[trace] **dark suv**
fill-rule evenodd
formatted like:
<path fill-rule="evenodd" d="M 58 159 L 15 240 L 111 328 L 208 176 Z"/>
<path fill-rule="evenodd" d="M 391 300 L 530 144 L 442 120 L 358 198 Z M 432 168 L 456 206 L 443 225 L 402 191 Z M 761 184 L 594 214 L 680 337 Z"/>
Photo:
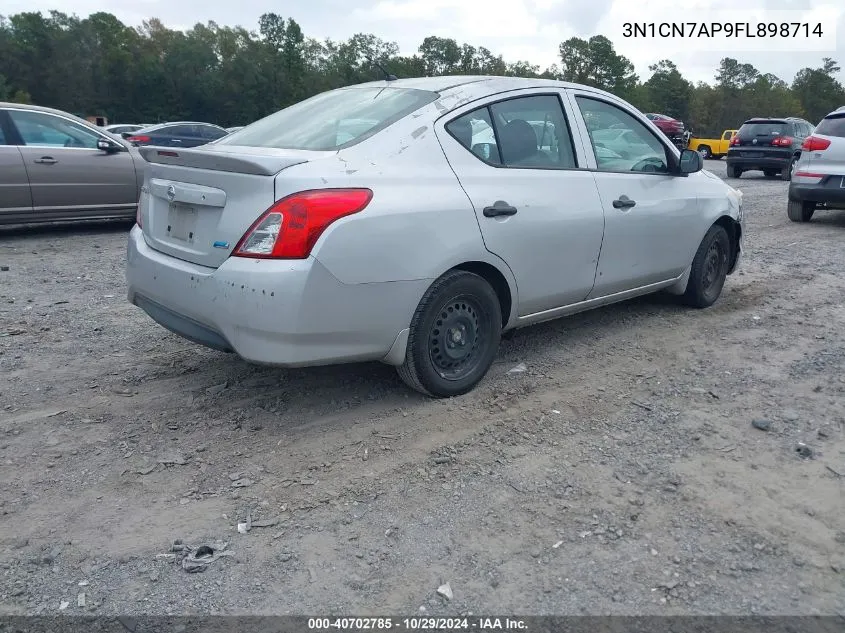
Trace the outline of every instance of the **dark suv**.
<path fill-rule="evenodd" d="M 812 134 L 813 126 L 806 120 L 793 117 L 784 118 L 755 118 L 745 121 L 731 141 L 727 156 L 727 176 L 731 178 L 739 178 L 743 172 L 755 170 L 761 171 L 768 177 L 779 177 L 786 181 L 790 180 L 794 165 L 801 153 L 801 147 L 805 139 Z"/>

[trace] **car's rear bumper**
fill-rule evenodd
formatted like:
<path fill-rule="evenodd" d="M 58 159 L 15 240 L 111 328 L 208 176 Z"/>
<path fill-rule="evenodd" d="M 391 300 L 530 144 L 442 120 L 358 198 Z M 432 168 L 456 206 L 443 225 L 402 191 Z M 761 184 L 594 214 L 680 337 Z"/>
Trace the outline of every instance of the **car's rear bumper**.
<path fill-rule="evenodd" d="M 810 184 L 791 181 L 788 194 L 790 199 L 805 202 L 830 203 L 839 205 L 845 203 L 845 176 L 827 176 L 822 182 Z"/>
<path fill-rule="evenodd" d="M 148 246 L 136 225 L 130 233 L 127 255 L 128 300 L 142 309 L 159 324 L 187 339 L 218 350 L 235 353 L 251 362 L 289 367 L 384 359 L 403 330 L 408 327 L 415 309 L 430 280 L 364 284 L 342 284 L 316 259 L 277 261 L 231 258 L 217 269 L 199 266 L 156 251 Z"/>
<path fill-rule="evenodd" d="M 774 156 L 750 157 L 737 157 L 733 156 L 729 153 L 726 158 L 727 164 L 738 167 L 745 170 L 781 170 L 790 165 L 792 159 L 791 156 L 784 157 Z"/>

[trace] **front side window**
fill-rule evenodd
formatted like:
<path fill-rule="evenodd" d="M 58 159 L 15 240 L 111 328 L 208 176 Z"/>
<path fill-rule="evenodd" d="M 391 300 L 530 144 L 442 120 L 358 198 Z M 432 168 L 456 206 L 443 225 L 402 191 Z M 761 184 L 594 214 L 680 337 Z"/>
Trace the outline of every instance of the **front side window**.
<path fill-rule="evenodd" d="M 429 91 L 388 87 L 352 87 L 322 93 L 277 112 L 221 139 L 217 144 L 288 149 L 333 151 L 371 135 L 437 99 L 439 94 Z"/>
<path fill-rule="evenodd" d="M 732 136 L 732 132 L 728 131 L 724 133 L 723 139 L 726 140 L 730 140 Z"/>
<path fill-rule="evenodd" d="M 647 129 L 645 125 L 628 112 L 612 104 L 596 99 L 577 96 L 576 101 L 588 125 L 588 131 L 597 161 L 597 166 L 600 171 L 656 173 L 669 173 L 667 150 L 658 138 Z"/>
<path fill-rule="evenodd" d="M 481 159 L 491 164 L 517 168 L 571 169 L 577 167 L 573 144 L 567 120 L 557 95 L 538 95 L 504 100 L 468 113 L 448 123 L 445 128 L 465 147 Z"/>
<path fill-rule="evenodd" d="M 80 125 L 63 118 L 42 112 L 19 110 L 8 110 L 9 115 L 26 146 L 45 147 L 56 147 L 97 149 L 97 142 L 102 137 Z"/>

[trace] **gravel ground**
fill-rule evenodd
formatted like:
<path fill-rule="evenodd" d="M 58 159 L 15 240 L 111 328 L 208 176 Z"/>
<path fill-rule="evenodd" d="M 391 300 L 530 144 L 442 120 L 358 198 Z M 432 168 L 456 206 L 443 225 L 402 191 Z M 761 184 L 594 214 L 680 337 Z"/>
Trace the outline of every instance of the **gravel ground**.
<path fill-rule="evenodd" d="M 448 401 L 432 401 L 403 388 L 391 367 L 375 364 L 288 371 L 248 366 L 234 357 L 201 348 L 168 333 L 126 302 L 123 270 L 127 225 L 0 232 L 0 583 L 0 612 L 9 614 L 366 613 L 672 614 L 832 614 L 845 612 L 845 320 L 842 260 L 845 212 L 819 213 L 808 226 L 786 220 L 786 183 L 750 175 L 741 178 L 748 214 L 745 260 L 715 306 L 702 312 L 681 308 L 671 297 L 655 296 L 524 330 L 504 344 L 489 377 L 471 394 Z M 208 543 L 224 554 L 199 573 L 187 572 L 177 540 L 193 548 Z M 724 163 L 709 160 L 706 167 L 724 177 Z M 451 599 L 436 593 L 448 581 Z M 507 373 L 522 362 L 527 371 Z"/>

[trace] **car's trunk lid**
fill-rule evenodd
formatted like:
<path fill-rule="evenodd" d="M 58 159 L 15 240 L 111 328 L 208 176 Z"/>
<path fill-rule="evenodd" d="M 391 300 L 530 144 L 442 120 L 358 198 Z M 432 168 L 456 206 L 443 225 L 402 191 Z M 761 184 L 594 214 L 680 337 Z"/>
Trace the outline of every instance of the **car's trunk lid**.
<path fill-rule="evenodd" d="M 200 265 L 216 268 L 226 260 L 240 239 L 256 219 L 276 201 L 275 175 L 286 168 L 333 153 L 245 147 L 209 145 L 198 149 L 170 149 L 158 147 L 144 147 L 139 150 L 149 164 L 141 200 L 144 239 L 150 247 L 174 257 Z"/>

